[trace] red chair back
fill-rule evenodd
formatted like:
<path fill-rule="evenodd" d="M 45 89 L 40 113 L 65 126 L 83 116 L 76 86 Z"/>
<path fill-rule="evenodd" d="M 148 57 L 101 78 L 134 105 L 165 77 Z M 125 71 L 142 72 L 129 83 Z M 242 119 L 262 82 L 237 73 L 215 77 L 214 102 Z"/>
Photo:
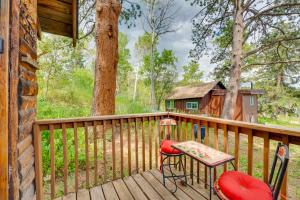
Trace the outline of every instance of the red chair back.
<path fill-rule="evenodd" d="M 165 139 L 169 140 L 171 139 L 171 135 L 173 135 L 170 133 L 174 133 L 176 130 L 177 123 L 176 120 L 175 120 L 171 118 L 164 118 L 166 119 L 161 119 L 160 122 L 159 130 L 160 136 L 160 142 L 161 140 L 161 139 Z"/>

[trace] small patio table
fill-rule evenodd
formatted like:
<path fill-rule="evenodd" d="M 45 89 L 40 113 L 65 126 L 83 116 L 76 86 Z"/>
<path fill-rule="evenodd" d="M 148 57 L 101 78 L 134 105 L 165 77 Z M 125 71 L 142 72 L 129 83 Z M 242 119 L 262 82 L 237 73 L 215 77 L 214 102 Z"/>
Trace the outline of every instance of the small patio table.
<path fill-rule="evenodd" d="M 187 141 L 183 142 L 180 142 L 172 145 L 172 147 L 181 151 L 188 156 L 198 161 L 203 164 L 209 168 L 209 177 L 210 182 L 209 187 L 210 192 L 210 196 L 210 200 L 212 196 L 212 176 L 211 169 L 223 164 L 230 162 L 234 168 L 235 169 L 234 165 L 232 162 L 235 158 L 231 155 L 217 150 L 206 145 L 193 141 Z"/>

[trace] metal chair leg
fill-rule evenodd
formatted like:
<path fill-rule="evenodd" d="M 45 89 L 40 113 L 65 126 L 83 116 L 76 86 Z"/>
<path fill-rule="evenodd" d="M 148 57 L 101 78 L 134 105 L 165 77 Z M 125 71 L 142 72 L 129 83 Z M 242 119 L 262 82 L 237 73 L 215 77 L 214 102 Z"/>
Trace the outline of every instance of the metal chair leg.
<path fill-rule="evenodd" d="M 175 156 L 161 155 L 166 157 L 162 159 L 161 170 L 163 177 L 163 183 L 166 188 L 172 193 L 175 193 L 177 190 L 178 186 L 176 181 L 179 179 L 185 178 L 185 182 L 184 186 L 187 183 L 186 170 L 185 171 L 184 166 L 182 160 L 182 155 L 177 156 L 179 157 L 179 158 L 178 162 L 171 163 L 171 158 Z M 177 165 L 182 166 L 183 170 L 184 168 L 183 172 L 185 174 L 181 175 L 176 175 L 173 171 L 171 166 L 173 165 L 175 168 Z M 175 185 L 175 189 L 174 190 L 170 190 L 166 185 L 165 179 L 170 179 L 170 178 L 174 181 L 170 181 Z M 165 174 L 165 167 L 168 166 L 171 174 L 172 175 L 168 176 Z M 168 162 L 168 164 L 164 164 L 165 160 L 169 161 Z"/>

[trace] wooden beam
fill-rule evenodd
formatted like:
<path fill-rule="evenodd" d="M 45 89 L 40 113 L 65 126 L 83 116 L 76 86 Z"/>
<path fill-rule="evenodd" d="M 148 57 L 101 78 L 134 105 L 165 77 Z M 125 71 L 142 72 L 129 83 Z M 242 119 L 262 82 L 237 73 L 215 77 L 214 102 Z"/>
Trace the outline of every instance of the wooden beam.
<path fill-rule="evenodd" d="M 269 133 L 265 133 L 264 140 L 263 157 L 263 179 L 265 183 L 268 183 L 269 169 L 269 152 L 270 146 Z"/>
<path fill-rule="evenodd" d="M 20 42 L 20 8 L 19 1 L 11 0 L 10 10 L 11 14 L 10 19 L 10 41 L 6 41 L 7 44 L 10 43 L 9 50 L 10 55 L 9 56 L 9 72 L 10 70 L 9 77 L 9 118 L 8 130 L 9 140 L 9 164 L 11 171 L 10 175 L 9 192 L 9 198 L 14 199 L 19 199 L 19 182 L 18 161 L 17 163 L 18 155 L 17 151 L 18 135 L 18 128 L 19 122 L 18 109 L 18 97 L 19 75 L 19 64 Z"/>
<path fill-rule="evenodd" d="M 73 37 L 73 46 L 75 47 L 77 42 L 78 36 L 78 3 L 77 5 L 78 1 L 79 0 L 73 0 L 72 5 L 72 21 Z"/>
<path fill-rule="evenodd" d="M 0 10 L 0 36 L 2 40 L 3 44 L 3 51 L 0 55 L 0 114 L 0 122 L 1 120 L 0 127 L 0 174 L 1 172 L 0 181 L 0 199 L 8 199 L 8 94 L 8 76 L 9 54 L 9 13 L 9 2 L 11 1 L 6 0 L 2 0 Z"/>
<path fill-rule="evenodd" d="M 50 33 L 64 36 L 68 37 L 72 37 L 72 25 L 64 23 L 47 18 L 41 17 L 39 17 L 40 22 L 42 31 Z"/>

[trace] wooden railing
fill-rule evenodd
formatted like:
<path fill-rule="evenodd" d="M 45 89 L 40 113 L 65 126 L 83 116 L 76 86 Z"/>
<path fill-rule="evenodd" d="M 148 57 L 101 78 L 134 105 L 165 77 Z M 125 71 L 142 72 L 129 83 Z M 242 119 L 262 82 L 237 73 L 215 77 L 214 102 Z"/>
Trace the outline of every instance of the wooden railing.
<path fill-rule="evenodd" d="M 234 154 L 235 158 L 235 166 L 241 170 L 246 170 L 248 174 L 252 175 L 254 171 L 253 167 L 254 157 L 254 141 L 256 137 L 262 139 L 263 173 L 263 180 L 267 182 L 269 171 L 269 157 L 274 157 L 270 153 L 270 140 L 281 141 L 287 145 L 292 144 L 300 145 L 300 131 L 292 129 L 274 127 L 216 118 L 203 117 L 196 115 L 169 113 L 161 113 L 108 116 L 70 119 L 40 120 L 35 122 L 34 129 L 34 137 L 35 151 L 37 199 L 43 199 L 44 195 L 50 193 L 49 197 L 53 199 L 58 195 L 65 194 L 72 192 L 77 192 L 79 188 L 85 187 L 88 188 L 105 182 L 150 169 L 159 167 L 159 138 L 161 135 L 159 132 L 159 120 L 168 117 L 175 118 L 178 123 L 178 128 L 173 133 L 172 137 L 179 141 L 192 140 L 196 140 L 200 142 L 200 136 L 201 126 L 205 127 L 206 136 L 204 140 L 205 144 L 212 146 L 225 152 Z M 207 169 L 191 159 L 185 158 L 184 163 L 188 170 L 194 174 L 191 178 L 196 178 L 198 183 L 202 181 L 207 184 Z M 63 163 L 62 176 L 58 176 L 58 170 L 56 164 L 57 155 L 59 152 L 58 146 L 61 142 L 63 153 Z M 50 158 L 50 179 L 49 182 L 45 173 L 43 177 L 43 169 L 42 152 L 44 152 L 44 157 Z M 241 152 L 243 154 L 241 146 L 247 143 L 247 167 L 244 162 L 240 167 Z M 287 180 L 286 175 L 281 192 L 283 198 L 287 195 Z M 221 171 L 225 171 L 231 167 L 224 165 L 223 169 L 215 169 L 214 172 L 216 178 Z M 193 127 L 194 123 L 198 125 L 197 135 L 195 139 Z M 58 182 L 63 182 L 62 191 L 57 191 Z M 47 141 L 49 141 L 49 148 L 42 146 L 42 142 L 47 145 Z M 74 172 L 69 169 L 70 164 L 74 165 Z M 74 159 L 69 157 L 70 152 L 74 153 Z M 80 143 L 80 138 L 84 139 L 84 143 Z M 44 187 L 47 183 L 51 187 Z M 85 158 L 80 160 L 81 155 Z M 74 142 L 70 144 L 70 140 Z M 93 176 L 93 180 L 89 179 Z"/>

